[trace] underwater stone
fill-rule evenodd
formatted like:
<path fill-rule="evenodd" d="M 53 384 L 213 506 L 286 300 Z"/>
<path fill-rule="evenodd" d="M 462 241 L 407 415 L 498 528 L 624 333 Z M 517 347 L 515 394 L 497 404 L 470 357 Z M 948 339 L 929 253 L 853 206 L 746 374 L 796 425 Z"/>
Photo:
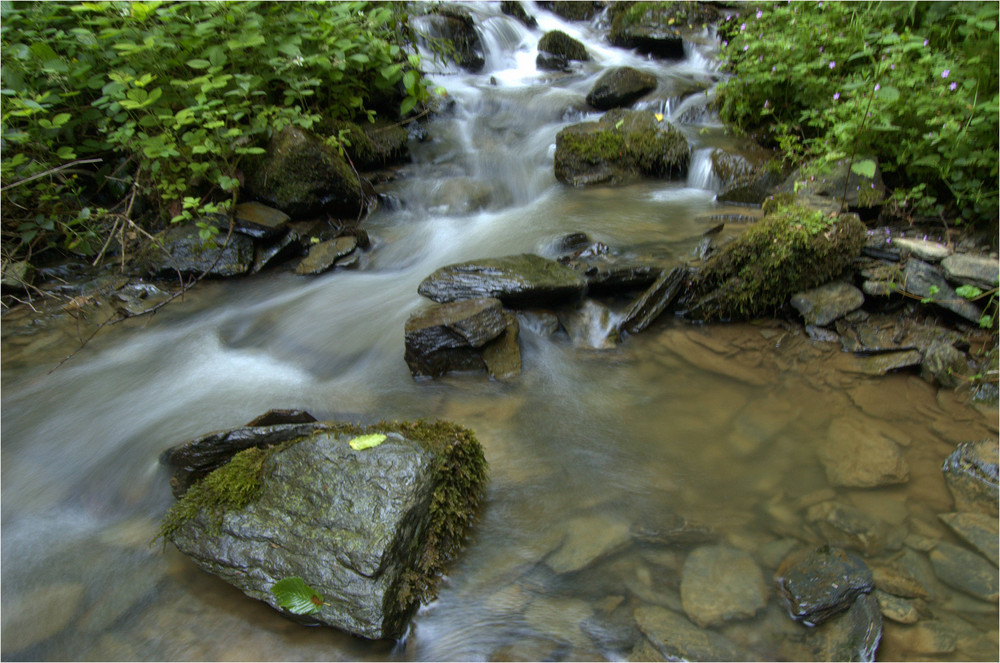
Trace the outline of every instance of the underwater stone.
<path fill-rule="evenodd" d="M 714 545 L 697 548 L 689 554 L 683 565 L 680 590 L 684 611 L 691 620 L 701 628 L 715 626 L 731 620 L 749 618 L 765 607 L 767 595 L 767 589 L 762 572 L 749 554 L 743 551 L 723 545 Z"/>
<path fill-rule="evenodd" d="M 697 627 L 680 614 L 658 606 L 648 605 L 635 609 L 634 616 L 639 628 L 649 639 L 658 652 L 668 660 L 713 661 L 733 661 L 746 660 L 746 655 L 730 640 L 718 633 L 704 630 Z"/>
<path fill-rule="evenodd" d="M 955 451 L 947 457 L 942 467 L 947 485 L 954 499 L 956 510 L 964 512 L 981 512 L 996 518 L 998 514 L 998 497 L 1000 493 L 998 450 L 997 439 L 987 439 L 959 444 Z"/>
<path fill-rule="evenodd" d="M 882 615 L 876 598 L 869 594 L 864 594 L 857 597 L 847 612 L 823 624 L 807 635 L 808 643 L 814 654 L 814 661 L 853 661 L 870 662 L 875 660 L 875 654 L 882 636 L 883 622 Z"/>
<path fill-rule="evenodd" d="M 964 548 L 940 541 L 928 555 L 935 574 L 945 584 L 987 602 L 995 604 L 1000 598 L 1000 583 L 996 566 L 979 555 Z"/>
<path fill-rule="evenodd" d="M 836 419 L 830 424 L 825 441 L 819 445 L 818 453 L 831 485 L 851 487 L 874 487 L 904 483 L 909 479 L 909 467 L 897 444 L 878 431 L 868 429 L 862 424 L 850 419 Z"/>
<path fill-rule="evenodd" d="M 486 465 L 482 450 L 471 431 L 446 423 L 380 424 L 364 429 L 328 421 L 320 431 L 268 453 L 261 466 L 259 494 L 243 507 L 217 510 L 203 505 L 196 515 L 165 535 L 202 569 L 222 578 L 248 595 L 281 610 L 270 588 L 281 579 L 298 575 L 324 598 L 324 603 L 310 619 L 370 639 L 401 637 L 420 599 L 430 597 L 442 564 L 459 550 L 465 531 L 483 495 Z M 357 434 L 383 432 L 388 438 L 376 447 L 356 451 L 349 443 Z"/>
<path fill-rule="evenodd" d="M 939 514 L 939 518 L 961 538 L 974 547 L 995 565 L 1000 564 L 1000 530 L 996 519 L 981 513 L 949 513 L 945 514 Z"/>
<path fill-rule="evenodd" d="M 810 626 L 815 626 L 848 609 L 859 595 L 869 593 L 873 588 L 872 572 L 861 559 L 835 547 L 825 545 L 814 549 L 805 549 L 794 552 L 787 557 L 778 568 L 775 579 L 780 594 L 792 619 Z"/>

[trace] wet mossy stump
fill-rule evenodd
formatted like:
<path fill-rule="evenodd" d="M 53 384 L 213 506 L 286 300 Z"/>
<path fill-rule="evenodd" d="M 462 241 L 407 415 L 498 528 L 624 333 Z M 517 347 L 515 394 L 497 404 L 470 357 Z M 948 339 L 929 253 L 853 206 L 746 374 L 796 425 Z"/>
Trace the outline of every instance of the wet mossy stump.
<path fill-rule="evenodd" d="M 435 597 L 437 582 L 447 562 L 458 553 L 484 496 L 487 471 L 484 454 L 473 432 L 450 422 L 383 422 L 369 427 L 335 422 L 249 427 L 213 434 L 171 449 L 160 458 L 183 475 L 174 485 L 189 484 L 162 522 L 160 534 L 203 569 L 284 613 L 271 589 L 282 578 L 299 576 L 324 598 L 324 604 L 308 622 L 328 625 L 368 639 L 400 638 L 419 603 Z M 387 439 L 372 448 L 354 449 L 349 441 L 360 435 L 383 434 Z M 199 448 L 198 458 L 212 457 L 213 469 L 185 467 L 191 448 Z M 238 442 L 213 454 L 205 453 L 212 440 L 226 446 L 228 438 Z"/>

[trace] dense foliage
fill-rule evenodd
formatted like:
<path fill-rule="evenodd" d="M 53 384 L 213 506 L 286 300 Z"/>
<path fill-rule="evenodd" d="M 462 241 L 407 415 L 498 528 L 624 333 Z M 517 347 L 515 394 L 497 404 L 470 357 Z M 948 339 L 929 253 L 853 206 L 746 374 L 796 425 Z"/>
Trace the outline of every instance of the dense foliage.
<path fill-rule="evenodd" d="M 743 130 L 756 135 L 800 159 L 818 159 L 820 163 L 855 157 L 855 172 L 871 174 L 876 157 L 889 186 L 895 189 L 894 211 L 904 215 L 959 216 L 967 222 L 997 221 L 998 205 L 998 5 L 994 2 L 796 2 L 741 5 L 739 14 L 724 15 L 721 30 L 726 67 L 735 75 L 721 89 L 719 101 L 722 118 Z"/>
<path fill-rule="evenodd" d="M 2 158 L 4 260 L 21 259 L 52 247 L 92 255 L 103 250 L 109 237 L 143 232 L 133 221 L 144 209 L 146 220 L 177 220 L 221 209 L 235 199 L 242 180 L 241 160 L 261 152 L 268 136 L 291 123 L 309 129 L 324 119 L 346 119 L 385 110 L 395 116 L 409 111 L 429 96 L 418 69 L 419 59 L 405 48 L 409 35 L 402 4 L 355 2 L 81 2 L 2 2 Z"/>

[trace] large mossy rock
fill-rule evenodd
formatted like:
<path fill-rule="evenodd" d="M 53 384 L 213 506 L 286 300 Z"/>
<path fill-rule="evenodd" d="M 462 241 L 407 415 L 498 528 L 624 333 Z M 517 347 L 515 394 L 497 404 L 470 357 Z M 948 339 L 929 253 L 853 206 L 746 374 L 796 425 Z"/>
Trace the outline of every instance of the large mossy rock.
<path fill-rule="evenodd" d="M 409 159 L 408 142 L 408 131 L 398 124 L 380 120 L 373 123 L 366 123 L 362 125 L 347 121 L 331 122 L 323 127 L 324 133 L 334 136 L 343 136 L 346 140 L 345 150 L 357 170 L 370 170 L 404 162 Z"/>
<path fill-rule="evenodd" d="M 632 48 L 661 57 L 670 58 L 684 58 L 683 35 L 693 30 L 700 30 L 704 25 L 718 19 L 717 11 L 709 5 L 695 2 L 617 2 L 611 9 L 611 28 L 608 36 L 612 44 L 625 48 Z"/>
<path fill-rule="evenodd" d="M 485 50 L 481 40 L 476 30 L 474 21 L 467 11 L 459 7 L 442 4 L 434 8 L 433 12 L 426 17 L 431 29 L 429 36 L 442 39 L 454 48 L 448 55 L 460 66 L 473 73 L 480 71 L 485 66 Z"/>
<path fill-rule="evenodd" d="M 501 0 L 500 7 L 502 13 L 512 17 L 527 27 L 532 28 L 537 27 L 537 20 L 534 16 L 530 16 L 518 0 Z"/>
<path fill-rule="evenodd" d="M 655 89 L 657 84 L 656 78 L 652 75 L 630 67 L 617 67 L 604 73 L 596 82 L 586 98 L 587 103 L 600 110 L 606 110 L 629 106 L 647 93 Z"/>
<path fill-rule="evenodd" d="M 538 54 L 536 61 L 537 68 L 544 70 L 564 70 L 568 68 L 568 64 L 570 60 L 583 61 L 589 60 L 589 55 L 585 47 L 582 43 L 559 30 L 555 30 L 546 33 L 539 41 L 537 46 Z"/>
<path fill-rule="evenodd" d="M 300 577 L 322 597 L 324 603 L 308 621 L 332 626 L 369 639 L 400 638 L 420 600 L 430 598 L 444 563 L 457 552 L 485 491 L 486 464 L 481 447 L 471 431 L 449 423 L 384 423 L 366 427 L 326 422 L 304 426 L 301 436 L 270 446 L 245 448 L 189 488 L 167 515 L 160 533 L 204 570 L 218 576 L 247 594 L 282 611 L 271 588 L 283 578 Z M 384 434 L 383 441 L 372 448 L 351 444 L 359 435 Z M 266 439 L 270 427 L 257 427 L 256 432 Z"/>
<path fill-rule="evenodd" d="M 611 183 L 621 183 L 638 176 L 667 177 L 682 177 L 686 174 L 690 157 L 689 145 L 683 135 L 671 125 L 657 121 L 653 113 L 649 111 L 616 110 L 606 113 L 598 122 L 587 122 L 568 126 L 557 134 L 554 161 L 555 176 L 561 182 L 575 186 Z"/>
<path fill-rule="evenodd" d="M 362 183 L 346 161 L 331 147 L 325 144 L 321 138 L 291 125 L 273 136 L 265 154 L 258 158 L 249 170 L 246 183 L 246 194 L 295 218 L 300 218 L 327 212 L 334 216 L 355 217 L 365 204 Z"/>
<path fill-rule="evenodd" d="M 711 256 L 696 276 L 681 305 L 691 318 L 707 320 L 727 320 L 750 319 L 770 313 L 783 306 L 793 294 L 819 286 L 839 276 L 861 252 L 866 236 L 865 227 L 856 215 L 851 214 L 829 217 L 820 212 L 793 205 L 774 210 L 733 241 Z"/>
<path fill-rule="evenodd" d="M 418 293 L 438 302 L 448 302 L 481 297 L 491 297 L 499 299 L 504 305 L 519 308 L 560 304 L 574 301 L 582 297 L 586 289 L 586 279 L 571 268 L 554 261 L 532 254 L 522 254 L 513 256 L 477 260 L 442 267 L 426 278 L 418 287 Z"/>

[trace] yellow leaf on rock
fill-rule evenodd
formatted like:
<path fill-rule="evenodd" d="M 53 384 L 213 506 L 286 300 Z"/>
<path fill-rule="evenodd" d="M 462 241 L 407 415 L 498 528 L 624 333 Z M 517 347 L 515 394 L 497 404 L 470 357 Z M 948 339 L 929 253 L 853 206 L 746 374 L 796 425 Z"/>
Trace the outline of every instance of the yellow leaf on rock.
<path fill-rule="evenodd" d="M 356 437 L 350 440 L 349 443 L 352 448 L 356 450 L 362 450 L 375 447 L 384 442 L 388 437 L 384 434 L 370 434 Z"/>
<path fill-rule="evenodd" d="M 654 114 L 655 119 L 659 122 L 663 120 L 663 114 L 659 113 L 655 113 L 657 114 Z"/>

